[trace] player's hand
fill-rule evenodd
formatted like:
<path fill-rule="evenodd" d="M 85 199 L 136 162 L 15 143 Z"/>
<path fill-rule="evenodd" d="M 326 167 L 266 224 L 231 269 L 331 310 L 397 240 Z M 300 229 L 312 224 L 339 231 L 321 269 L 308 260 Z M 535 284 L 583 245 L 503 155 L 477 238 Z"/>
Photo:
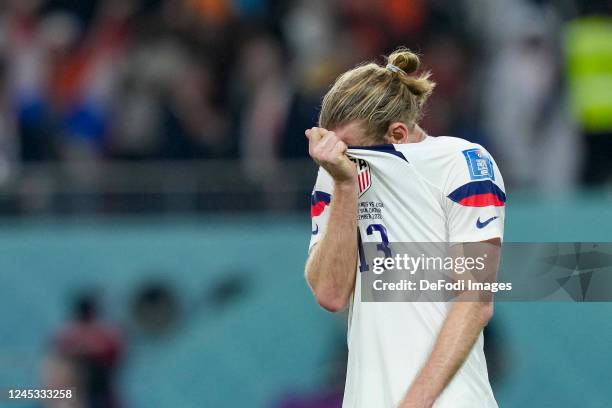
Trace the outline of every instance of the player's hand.
<path fill-rule="evenodd" d="M 335 133 L 322 128 L 314 127 L 305 131 L 305 134 L 309 141 L 309 153 L 312 159 L 329 173 L 335 182 L 345 184 L 351 183 L 356 185 L 357 170 L 355 165 L 346 155 L 347 145 L 337 137 Z"/>

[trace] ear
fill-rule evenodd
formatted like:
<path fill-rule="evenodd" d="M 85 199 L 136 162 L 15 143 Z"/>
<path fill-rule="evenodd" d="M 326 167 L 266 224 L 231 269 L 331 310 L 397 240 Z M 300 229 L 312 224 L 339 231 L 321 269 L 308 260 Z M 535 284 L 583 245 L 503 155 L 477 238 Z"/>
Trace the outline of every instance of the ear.
<path fill-rule="evenodd" d="M 410 131 L 408 127 L 405 123 L 401 122 L 394 122 L 389 125 L 385 138 L 389 143 L 396 144 L 406 143 L 407 142 Z"/>

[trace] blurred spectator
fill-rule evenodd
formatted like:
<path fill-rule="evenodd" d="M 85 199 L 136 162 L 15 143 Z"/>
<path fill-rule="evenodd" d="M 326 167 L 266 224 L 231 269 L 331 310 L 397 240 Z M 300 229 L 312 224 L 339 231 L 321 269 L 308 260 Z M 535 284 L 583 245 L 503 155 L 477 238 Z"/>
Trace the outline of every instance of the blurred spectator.
<path fill-rule="evenodd" d="M 110 109 L 116 99 L 118 68 L 117 62 L 122 60 L 129 41 L 131 29 L 131 16 L 134 12 L 134 1 L 111 0 L 102 3 L 98 12 L 84 38 L 57 63 L 54 81 L 54 97 L 58 100 L 55 104 L 61 108 L 61 121 L 64 149 L 63 154 L 76 157 L 98 156 L 102 153 L 110 121 Z"/>
<path fill-rule="evenodd" d="M 111 157 L 125 159 L 142 159 L 160 157 L 163 153 L 163 145 L 165 136 L 164 117 L 167 96 L 172 88 L 175 78 L 179 78 L 186 63 L 186 58 L 185 52 L 181 46 L 171 39 L 159 38 L 148 38 L 151 36 L 144 36 L 134 47 L 123 63 L 120 80 L 119 97 L 114 110 L 114 121 L 111 125 L 111 132 L 107 148 Z"/>
<path fill-rule="evenodd" d="M 250 40 L 242 48 L 237 65 L 239 82 L 236 98 L 241 113 L 240 140 L 240 151 L 246 171 L 252 177 L 264 180 L 271 177 L 276 168 L 279 157 L 279 148 L 282 132 L 286 124 L 292 90 L 288 77 L 288 66 L 279 43 L 271 37 L 266 35 L 260 35 Z"/>
<path fill-rule="evenodd" d="M 453 35 L 441 34 L 432 38 L 428 44 L 424 44 L 423 55 L 423 62 L 427 69 L 432 71 L 436 84 L 436 88 L 429 103 L 423 123 L 424 128 L 432 135 L 448 135 L 467 138 L 473 142 L 477 133 L 475 129 L 478 125 L 469 115 L 474 105 L 473 84 L 470 77 L 469 70 L 474 69 L 470 66 L 469 57 L 469 52 Z M 465 129 L 471 126 L 471 129 Z"/>
<path fill-rule="evenodd" d="M 16 110 L 20 136 L 21 154 L 22 160 L 42 160 L 54 158 L 54 140 L 53 133 L 52 108 L 48 101 L 48 86 L 51 68 L 47 48 L 47 43 L 60 42 L 66 42 L 68 37 L 74 37 L 74 26 L 70 24 L 65 24 L 60 28 L 59 32 L 47 29 L 48 38 L 43 37 L 41 24 L 38 12 L 42 1 L 32 0 L 22 1 L 14 0 L 9 2 L 3 19 L 3 30 L 6 40 L 5 53 L 7 64 L 7 72 L 12 100 L 12 104 Z"/>
<path fill-rule="evenodd" d="M 586 151 L 583 179 L 586 183 L 595 184 L 612 181 L 612 164 L 610 157 L 612 150 L 612 47 L 612 2 L 585 2 L 583 9 L 584 15 L 568 23 L 565 29 L 565 47 L 568 78 L 571 92 L 572 108 L 578 120 L 585 139 Z"/>
<path fill-rule="evenodd" d="M 483 88 L 483 108 L 485 128 L 493 143 L 491 147 L 497 157 L 507 182 L 512 185 L 537 187 L 546 190 L 567 191 L 575 183 L 580 158 L 578 141 L 574 125 L 568 114 L 567 100 L 560 74 L 560 57 L 554 35 L 557 28 L 557 17 L 549 10 L 522 0 L 509 4 L 503 1 L 498 7 L 505 7 L 503 14 L 505 18 L 504 24 L 491 34 L 490 48 L 491 61 Z"/>
<path fill-rule="evenodd" d="M 60 385 L 64 388 L 72 388 L 85 408 L 116 408 L 121 406 L 115 389 L 115 379 L 121 362 L 124 346 L 118 330 L 111 325 L 101 320 L 95 298 L 89 295 L 85 295 L 78 298 L 73 306 L 72 319 L 58 331 L 54 338 L 51 352 L 44 369 L 45 386 L 51 387 Z"/>
<path fill-rule="evenodd" d="M 16 132 L 16 123 L 11 104 L 9 94 L 9 88 L 6 68 L 7 64 L 4 60 L 0 58 L 0 188 L 8 182 L 16 171 L 18 154 L 18 142 Z"/>
<path fill-rule="evenodd" d="M 234 140 L 229 137 L 229 124 L 225 114 L 213 104 L 213 95 L 214 83 L 210 66 L 205 62 L 192 60 L 186 67 L 180 78 L 175 84 L 171 95 L 167 125 L 175 126 L 168 129 L 166 151 L 173 158 L 189 158 L 193 157 L 206 158 L 220 158 L 227 157 L 232 154 L 235 148 Z M 180 150 L 180 142 L 183 142 L 184 150 Z"/>

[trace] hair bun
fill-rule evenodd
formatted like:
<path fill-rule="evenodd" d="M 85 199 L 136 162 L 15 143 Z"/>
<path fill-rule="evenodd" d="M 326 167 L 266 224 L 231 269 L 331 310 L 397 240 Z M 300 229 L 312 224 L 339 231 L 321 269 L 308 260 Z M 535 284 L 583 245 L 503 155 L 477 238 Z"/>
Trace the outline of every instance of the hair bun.
<path fill-rule="evenodd" d="M 396 66 L 402 70 L 407 74 L 413 73 L 419 68 L 420 64 L 420 60 L 418 56 L 412 52 L 405 48 L 400 48 L 395 51 L 387 57 L 388 63 Z"/>

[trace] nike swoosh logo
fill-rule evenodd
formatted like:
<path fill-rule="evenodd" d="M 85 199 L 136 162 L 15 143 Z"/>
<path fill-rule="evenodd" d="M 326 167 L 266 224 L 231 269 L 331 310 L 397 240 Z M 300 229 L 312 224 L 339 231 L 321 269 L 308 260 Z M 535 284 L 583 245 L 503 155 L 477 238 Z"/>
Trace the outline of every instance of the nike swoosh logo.
<path fill-rule="evenodd" d="M 484 228 L 485 227 L 491 222 L 496 219 L 500 217 L 497 216 L 495 216 L 488 219 L 483 222 L 480 221 L 480 217 L 479 216 L 476 222 L 476 227 L 480 229 Z"/>
<path fill-rule="evenodd" d="M 319 231 L 319 227 L 318 224 L 314 224 L 316 225 L 316 229 L 314 230 L 312 230 L 312 235 L 317 235 Z"/>

